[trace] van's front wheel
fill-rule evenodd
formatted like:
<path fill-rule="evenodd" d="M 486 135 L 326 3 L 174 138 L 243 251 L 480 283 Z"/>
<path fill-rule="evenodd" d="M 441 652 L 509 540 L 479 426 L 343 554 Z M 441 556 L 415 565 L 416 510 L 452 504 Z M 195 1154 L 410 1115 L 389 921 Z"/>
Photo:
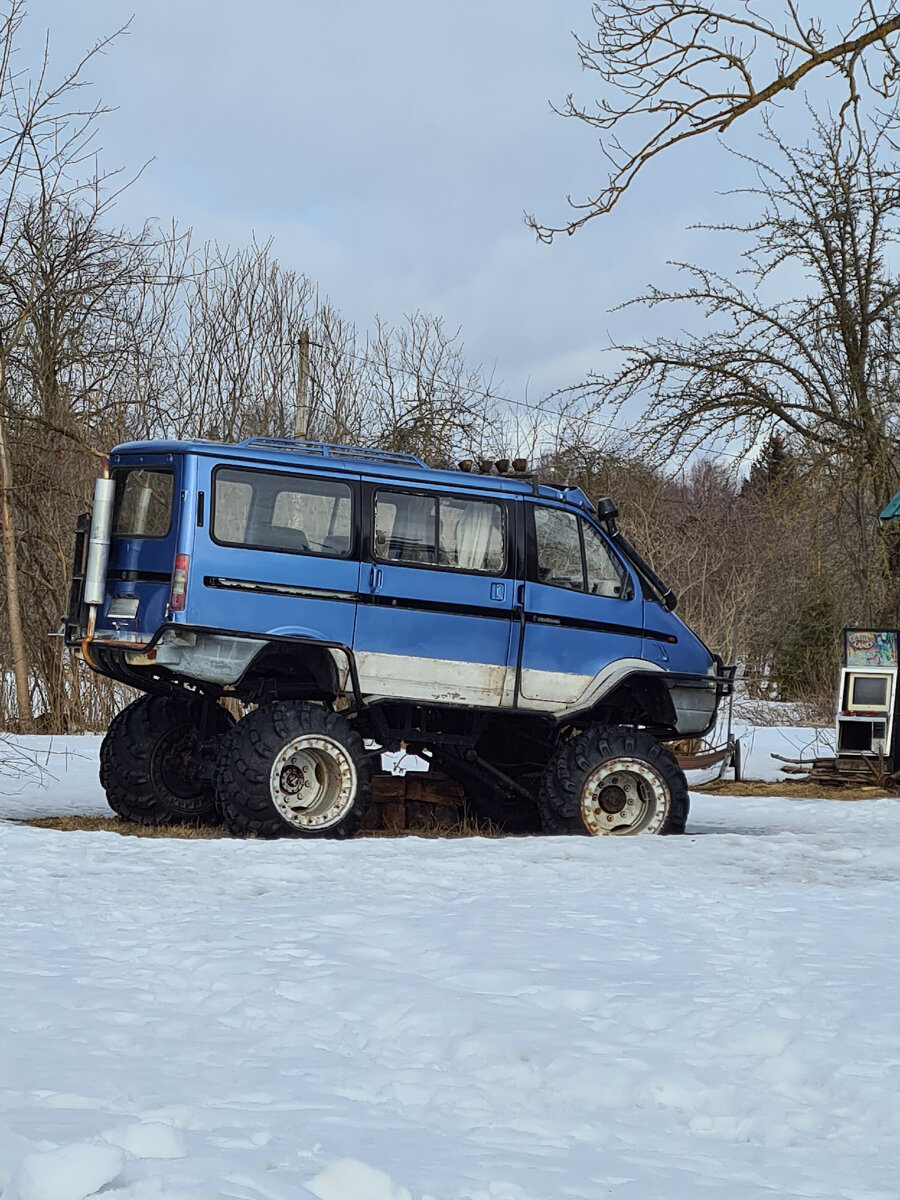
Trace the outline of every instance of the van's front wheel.
<path fill-rule="evenodd" d="M 600 835 L 667 834 L 684 833 L 689 809 L 688 783 L 672 754 L 646 733 L 612 727 L 597 727 L 583 732 L 562 746 L 550 761 L 542 777 L 538 799 L 543 829 L 548 833 Z"/>
<path fill-rule="evenodd" d="M 216 796 L 227 828 L 240 836 L 349 837 L 358 831 L 370 799 L 371 765 L 361 737 L 344 718 L 314 704 L 281 702 L 258 708 L 243 718 L 222 741 L 217 768 Z"/>

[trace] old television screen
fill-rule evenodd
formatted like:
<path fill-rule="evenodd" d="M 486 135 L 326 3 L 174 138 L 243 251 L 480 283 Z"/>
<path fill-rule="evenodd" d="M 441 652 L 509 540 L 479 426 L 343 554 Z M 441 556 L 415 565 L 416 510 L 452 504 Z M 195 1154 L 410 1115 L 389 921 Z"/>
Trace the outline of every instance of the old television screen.
<path fill-rule="evenodd" d="M 890 687 L 890 676 L 881 674 L 862 674 L 852 673 L 848 680 L 848 698 L 846 712 L 863 712 L 886 711 L 889 705 Z"/>

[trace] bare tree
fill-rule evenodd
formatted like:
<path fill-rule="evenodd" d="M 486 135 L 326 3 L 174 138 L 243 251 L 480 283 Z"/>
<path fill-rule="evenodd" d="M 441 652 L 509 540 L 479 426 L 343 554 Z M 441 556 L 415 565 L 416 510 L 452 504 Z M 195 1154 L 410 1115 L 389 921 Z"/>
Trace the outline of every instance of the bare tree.
<path fill-rule="evenodd" d="M 8 0 L 0 19 L 0 270 L 10 279 L 10 246 L 18 239 L 10 235 L 21 205 L 28 197 L 37 197 L 42 205 L 91 187 L 97 197 L 104 181 L 90 168 L 94 123 L 103 110 L 99 105 L 83 109 L 75 102 L 85 67 L 112 39 L 99 43 L 57 81 L 50 80 L 48 50 L 34 72 L 20 70 L 15 60 L 16 40 L 25 16 L 24 0 Z M 6 305 L 0 330 L 0 540 L 3 546 L 9 640 L 16 691 L 19 722 L 23 728 L 30 728 L 31 708 L 28 663 L 22 620 L 14 504 L 16 486 L 10 453 L 8 377 L 10 357 L 20 342 L 42 284 L 39 271 L 24 282 L 16 303 Z"/>
<path fill-rule="evenodd" d="M 376 318 L 376 329 L 365 356 L 375 444 L 388 449 L 415 453 L 435 465 L 450 465 L 458 458 L 473 453 L 483 446 L 497 408 L 491 381 L 480 368 L 472 368 L 465 364 L 458 330 L 448 334 L 440 318 L 417 312 L 407 317 L 402 325 L 393 328 Z"/>
<path fill-rule="evenodd" d="M 16 482 L 11 509 L 15 519 L 18 578 L 27 602 L 22 622 L 27 646 L 30 687 L 46 708 L 64 712 L 68 702 L 61 694 L 76 681 L 59 642 L 46 636 L 57 624 L 67 601 L 73 514 L 85 508 L 90 485 L 106 450 L 125 430 L 130 397 L 128 386 L 135 286 L 156 268 L 149 229 L 135 237 L 103 224 L 104 206 L 93 192 L 47 199 L 34 195 L 17 208 L 7 231 L 6 255 L 0 267 L 0 328 L 8 328 L 23 317 L 16 345 L 7 345 L 5 427 L 8 434 L 8 457 Z"/>
<path fill-rule="evenodd" d="M 599 132 L 601 149 L 609 164 L 607 182 L 595 195 L 580 202 L 568 201 L 576 215 L 558 227 L 540 225 L 532 215 L 527 221 L 545 242 L 561 231 L 570 234 L 595 217 L 612 210 L 643 168 L 687 139 L 723 133 L 748 114 L 783 100 L 814 72 L 837 74 L 843 81 L 842 117 L 855 114 L 863 89 L 884 100 L 895 96 L 899 74 L 900 4 L 895 0 L 855 0 L 841 20 L 829 23 L 814 10 L 803 14 L 798 0 L 782 0 L 781 14 L 773 18 L 754 0 L 603 0 L 591 6 L 595 30 L 592 38 L 575 37 L 582 67 L 599 78 L 604 90 L 593 108 L 581 107 L 570 94 L 557 112 L 585 123 Z"/>
<path fill-rule="evenodd" d="M 293 428 L 297 391 L 300 334 L 312 320 L 314 288 L 304 275 L 282 268 L 271 252 L 271 243 L 253 243 L 237 250 L 207 242 L 196 251 L 173 230 L 156 251 L 156 275 L 150 279 L 141 304 L 142 318 L 136 328 L 133 351 L 136 375 L 140 377 L 133 422 L 137 436 L 205 436 L 230 440 L 261 434 L 286 436 Z"/>
<path fill-rule="evenodd" d="M 354 323 L 344 318 L 334 304 L 327 299 L 321 304 L 317 301 L 311 333 L 309 428 L 310 436 L 326 442 L 349 444 L 367 444 L 373 437 L 371 404 L 372 396 L 369 384 L 369 364 L 366 357 L 365 346 Z"/>
<path fill-rule="evenodd" d="M 900 280 L 890 268 L 890 253 L 900 237 L 900 192 L 896 187 L 897 166 L 879 163 L 880 150 L 894 127 L 888 124 L 872 141 L 863 137 L 848 147 L 837 124 L 818 127 L 819 144 L 796 150 L 771 136 L 781 156 L 781 167 L 755 161 L 764 213 L 750 225 L 718 227 L 751 238 L 740 272 L 746 284 L 704 267 L 676 263 L 687 283 L 677 291 L 653 288 L 633 302 L 653 308 L 688 304 L 704 314 L 703 332 L 655 339 L 621 348 L 625 361 L 619 370 L 589 379 L 586 392 L 602 396 L 615 415 L 643 406 L 642 439 L 685 457 L 699 447 L 723 446 L 747 453 L 777 430 L 831 485 L 853 530 L 853 551 L 872 588 L 864 606 L 870 619 L 882 601 L 876 594 L 885 566 L 874 515 L 896 489 L 900 477 L 898 393 L 900 374 L 895 338 L 900 312 Z M 784 275 L 794 287 L 798 269 L 807 275 L 807 293 L 783 301 Z"/>

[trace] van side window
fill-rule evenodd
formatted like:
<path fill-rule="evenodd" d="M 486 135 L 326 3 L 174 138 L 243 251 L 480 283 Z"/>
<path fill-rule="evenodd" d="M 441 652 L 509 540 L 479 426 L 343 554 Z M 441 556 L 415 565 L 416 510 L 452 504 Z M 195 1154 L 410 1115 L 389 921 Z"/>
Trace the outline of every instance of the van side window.
<path fill-rule="evenodd" d="M 539 582 L 610 598 L 631 598 L 632 591 L 629 574 L 607 546 L 600 534 L 586 521 L 574 514 L 560 509 L 535 506 L 534 512 L 537 546 L 537 572 Z"/>
<path fill-rule="evenodd" d="M 581 546 L 578 528 L 578 520 L 575 515 L 559 509 L 535 506 L 534 513 L 537 541 L 537 555 L 538 577 L 540 582 L 581 591 L 585 590 Z"/>
<path fill-rule="evenodd" d="M 502 505 L 492 501 L 449 497 L 424 496 L 407 493 L 377 491 L 375 503 L 374 555 L 381 561 L 496 574 L 504 570 L 506 558 L 505 512 Z"/>
<path fill-rule="evenodd" d="M 582 519 L 581 524 L 584 542 L 587 585 L 587 591 L 591 594 L 612 598 L 631 598 L 632 592 L 630 579 L 623 565 L 613 555 L 597 530 Z"/>
<path fill-rule="evenodd" d="M 263 550 L 291 551 L 333 557 L 347 557 L 352 549 L 352 517 L 351 488 L 345 483 L 284 474 L 220 468 L 214 473 L 213 536 L 216 541 Z"/>
<path fill-rule="evenodd" d="M 504 543 L 504 511 L 501 505 L 488 501 L 479 501 L 455 498 L 442 498 L 440 502 L 440 563 L 464 570 L 495 573 L 502 572 L 505 564 Z"/>
<path fill-rule="evenodd" d="M 388 562 L 431 565 L 435 564 L 436 544 L 436 498 L 405 493 L 377 492 L 375 504 L 374 548 L 376 557 Z"/>
<path fill-rule="evenodd" d="M 216 479 L 215 492 L 215 520 L 214 535 L 217 540 L 240 543 L 244 542 L 253 495 L 252 484 L 243 480 L 240 476 L 236 478 L 222 477 L 223 472 L 219 472 Z"/>

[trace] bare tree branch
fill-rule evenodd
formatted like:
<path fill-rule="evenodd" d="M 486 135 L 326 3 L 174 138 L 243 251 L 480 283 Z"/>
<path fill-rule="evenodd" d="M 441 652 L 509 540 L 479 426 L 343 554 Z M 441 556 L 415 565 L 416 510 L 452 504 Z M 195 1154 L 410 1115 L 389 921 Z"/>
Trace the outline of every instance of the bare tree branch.
<path fill-rule="evenodd" d="M 900 281 L 890 263 L 900 239 L 900 193 L 896 185 L 898 165 L 880 162 L 879 149 L 893 137 L 895 117 L 874 137 L 848 146 L 838 123 L 818 126 L 819 144 L 797 150 L 771 135 L 783 166 L 751 160 L 761 183 L 751 190 L 766 205 L 762 216 L 750 225 L 714 227 L 751 238 L 743 257 L 744 286 L 718 272 L 687 264 L 673 264 L 687 280 L 687 286 L 670 290 L 652 288 L 631 303 L 653 308 L 688 305 L 703 315 L 702 331 L 617 348 L 625 359 L 617 370 L 590 378 L 580 393 L 585 400 L 599 396 L 614 419 L 634 421 L 640 408 L 641 444 L 681 458 L 718 446 L 750 455 L 775 434 L 812 469 L 831 480 L 838 503 L 851 513 L 855 559 L 873 597 L 888 576 L 873 517 L 900 484 L 900 360 L 895 339 L 900 324 Z M 807 274 L 807 293 L 774 302 L 769 299 L 784 267 Z"/>
<path fill-rule="evenodd" d="M 855 112 L 860 98 L 860 84 L 883 100 L 894 97 L 900 77 L 900 2 L 864 0 L 848 20 L 828 29 L 820 16 L 803 17 L 795 0 L 786 0 L 779 22 L 757 12 L 755 0 L 711 0 L 699 3 L 682 0 L 604 0 L 591 6 L 596 32 L 591 41 L 575 36 L 582 68 L 599 76 L 604 89 L 592 110 L 577 104 L 571 93 L 556 111 L 599 130 L 601 150 L 610 164 L 607 182 L 595 195 L 579 202 L 567 198 L 576 215 L 559 226 L 542 225 L 532 214 L 525 219 L 541 240 L 549 242 L 559 232 L 573 233 L 595 217 L 612 210 L 644 167 L 682 142 L 705 135 L 720 134 L 751 112 L 763 110 L 796 89 L 814 71 L 841 75 L 846 90 L 840 120 Z"/>

